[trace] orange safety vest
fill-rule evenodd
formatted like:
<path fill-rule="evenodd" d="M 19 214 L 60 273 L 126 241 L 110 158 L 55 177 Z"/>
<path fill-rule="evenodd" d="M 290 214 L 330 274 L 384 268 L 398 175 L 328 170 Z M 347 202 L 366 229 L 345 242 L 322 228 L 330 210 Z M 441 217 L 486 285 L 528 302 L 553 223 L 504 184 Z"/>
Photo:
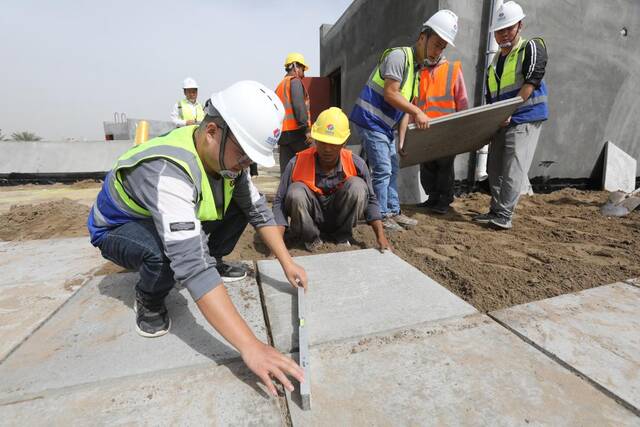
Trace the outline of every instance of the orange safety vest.
<path fill-rule="evenodd" d="M 315 185 L 315 170 L 316 160 L 315 155 L 317 151 L 315 147 L 312 147 L 297 153 L 293 171 L 291 178 L 292 182 L 302 182 L 313 191 L 324 196 L 324 191 Z M 345 177 L 336 188 L 335 190 L 339 189 L 347 179 L 353 176 L 357 176 L 357 170 L 353 160 L 352 151 L 343 148 L 340 153 L 340 159 Z"/>
<path fill-rule="evenodd" d="M 456 61 L 452 64 L 446 62 L 436 67 L 433 71 L 428 68 L 422 69 L 419 74 L 419 88 L 417 102 L 417 106 L 430 118 L 434 118 L 444 116 L 456 112 L 456 108 L 454 94 L 454 79 L 457 79 L 461 65 L 460 61 Z"/>
<path fill-rule="evenodd" d="M 291 97 L 291 80 L 299 78 L 294 76 L 285 76 L 276 89 L 276 93 L 284 105 L 285 113 L 282 130 L 283 132 L 295 130 L 301 127 L 296 120 L 293 108 L 293 103 Z M 304 84 L 302 84 L 304 91 L 304 100 L 307 112 L 307 127 L 311 128 L 310 117 L 310 103 L 308 94 Z"/>

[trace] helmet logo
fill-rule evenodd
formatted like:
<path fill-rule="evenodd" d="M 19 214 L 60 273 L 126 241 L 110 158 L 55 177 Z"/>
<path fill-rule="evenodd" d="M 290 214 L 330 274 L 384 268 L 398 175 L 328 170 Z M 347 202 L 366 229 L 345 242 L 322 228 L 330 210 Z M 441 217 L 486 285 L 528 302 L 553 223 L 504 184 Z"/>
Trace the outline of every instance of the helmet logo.
<path fill-rule="evenodd" d="M 335 126 L 331 123 L 326 126 L 326 132 L 328 135 L 332 135 L 334 134 Z"/>
<path fill-rule="evenodd" d="M 277 128 L 273 130 L 273 135 L 275 138 L 279 138 L 281 132 L 279 128 Z"/>
<path fill-rule="evenodd" d="M 504 12 L 500 12 L 498 16 L 500 17 L 498 18 L 504 18 L 505 16 Z"/>

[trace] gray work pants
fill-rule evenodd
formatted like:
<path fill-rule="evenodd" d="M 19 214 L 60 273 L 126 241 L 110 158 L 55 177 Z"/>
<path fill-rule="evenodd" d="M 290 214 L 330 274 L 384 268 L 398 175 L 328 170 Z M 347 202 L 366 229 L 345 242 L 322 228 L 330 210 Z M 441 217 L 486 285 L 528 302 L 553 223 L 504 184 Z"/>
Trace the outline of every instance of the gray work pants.
<path fill-rule="evenodd" d="M 491 210 L 494 214 L 506 218 L 511 218 L 521 193 L 524 179 L 527 175 L 533 159 L 541 129 L 542 121 L 509 126 L 499 130 L 489 147 L 489 151 L 487 163 L 487 169 L 492 197 L 491 202 Z"/>
<path fill-rule="evenodd" d="M 366 183 L 361 177 L 353 176 L 346 181 L 343 186 L 334 193 L 327 196 L 319 196 L 301 182 L 295 182 L 290 185 L 285 197 L 285 214 L 290 217 L 290 233 L 295 237 L 299 237 L 305 242 L 312 242 L 323 233 L 338 241 L 352 237 L 352 230 L 359 218 L 363 217 L 368 200 L 368 191 Z"/>

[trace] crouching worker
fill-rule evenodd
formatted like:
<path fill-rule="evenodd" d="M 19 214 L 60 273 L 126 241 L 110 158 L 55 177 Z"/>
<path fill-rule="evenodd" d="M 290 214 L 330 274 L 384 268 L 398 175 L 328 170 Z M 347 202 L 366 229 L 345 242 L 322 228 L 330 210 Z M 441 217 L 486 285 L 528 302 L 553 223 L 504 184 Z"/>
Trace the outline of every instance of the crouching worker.
<path fill-rule="evenodd" d="M 273 204 L 275 218 L 283 234 L 288 225 L 292 235 L 301 239 L 309 251 L 315 250 L 323 243 L 322 237 L 328 238 L 342 245 L 349 245 L 353 229 L 359 219 L 364 217 L 373 230 L 380 250 L 392 249 L 385 235 L 379 205 L 373 189 L 368 169 L 363 159 L 344 148 L 350 134 L 348 117 L 338 108 L 332 107 L 322 112 L 312 127 L 311 136 L 315 142 L 315 146 L 300 152 L 288 163 L 282 176 L 278 191 Z M 290 216 L 290 224 L 286 220 Z"/>
<path fill-rule="evenodd" d="M 284 117 L 284 107 L 274 92 L 257 82 L 241 81 L 212 96 L 205 106 L 206 115 L 200 125 L 185 126 L 133 148 L 120 157 L 108 175 L 88 218 L 92 245 L 99 247 L 104 257 L 126 268 L 141 272 L 136 287 L 135 306 L 137 332 L 144 337 L 157 337 L 167 333 L 172 323 L 164 301 L 177 279 L 186 287 L 209 323 L 231 344 L 238 350 L 247 366 L 258 375 L 272 393 L 277 393 L 270 377 L 277 379 L 289 390 L 294 389 L 286 374 L 301 380 L 304 373 L 297 364 L 255 337 L 232 303 L 223 284 L 223 277 L 237 278 L 244 276 L 245 272 L 222 261 L 222 257 L 232 251 L 249 221 L 280 262 L 287 278 L 293 286 L 306 286 L 307 278 L 304 269 L 294 263 L 284 244 L 282 237 L 264 197 L 259 194 L 248 176 L 247 168 L 253 161 L 268 167 L 275 165 L 273 153 Z"/>

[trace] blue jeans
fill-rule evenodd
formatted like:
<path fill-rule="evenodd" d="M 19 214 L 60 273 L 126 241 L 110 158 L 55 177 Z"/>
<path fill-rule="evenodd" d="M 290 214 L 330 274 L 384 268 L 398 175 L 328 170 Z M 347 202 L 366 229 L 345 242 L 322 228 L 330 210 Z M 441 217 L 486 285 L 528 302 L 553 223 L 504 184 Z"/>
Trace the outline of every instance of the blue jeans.
<path fill-rule="evenodd" d="M 373 188 L 380 205 L 382 217 L 400 213 L 400 205 L 397 184 L 397 179 L 399 167 L 399 160 L 395 145 L 393 140 L 389 138 L 386 134 L 362 128 L 357 125 L 355 125 L 362 139 L 363 147 L 366 153 L 369 166 L 371 170 Z"/>
<path fill-rule="evenodd" d="M 101 251 L 103 257 L 123 267 L 140 273 L 140 278 L 136 285 L 137 297 L 148 303 L 155 303 L 164 300 L 174 285 L 174 273 L 170 266 L 170 261 L 165 254 L 163 242 L 158 234 L 152 219 L 145 219 L 126 223 L 108 232 L 98 246 Z M 210 255 L 219 260 L 233 250 L 248 223 L 248 219 L 232 199 L 222 220 L 202 222 L 202 227 L 205 233 L 209 234 L 208 246 Z"/>

